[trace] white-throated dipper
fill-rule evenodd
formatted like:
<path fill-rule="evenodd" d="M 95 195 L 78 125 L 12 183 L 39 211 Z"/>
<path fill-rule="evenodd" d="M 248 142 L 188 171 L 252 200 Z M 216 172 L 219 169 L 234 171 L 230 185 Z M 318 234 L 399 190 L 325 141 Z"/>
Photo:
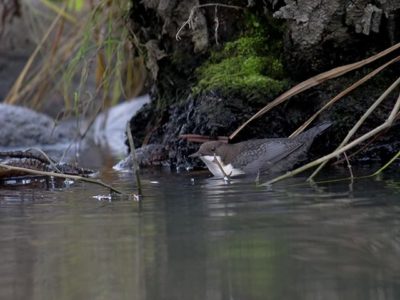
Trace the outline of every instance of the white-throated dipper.
<path fill-rule="evenodd" d="M 317 136 L 329 127 L 332 123 L 326 122 L 312 128 L 293 138 L 276 138 L 258 139 L 250 140 L 234 144 L 230 144 L 220 141 L 211 141 L 203 143 L 197 152 L 188 157 L 199 157 L 206 165 L 212 174 L 217 177 L 234 176 L 246 174 L 268 174 L 285 171 L 289 170 L 297 163 L 305 159 L 308 150 L 316 136 Z M 220 169 L 223 168 L 224 172 Z"/>

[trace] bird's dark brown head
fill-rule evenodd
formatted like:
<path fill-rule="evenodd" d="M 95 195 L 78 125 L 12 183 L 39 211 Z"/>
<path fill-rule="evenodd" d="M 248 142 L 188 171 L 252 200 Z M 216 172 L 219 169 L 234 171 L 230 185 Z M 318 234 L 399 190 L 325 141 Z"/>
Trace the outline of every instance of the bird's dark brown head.
<path fill-rule="evenodd" d="M 201 145 L 198 151 L 188 156 L 191 157 L 211 156 L 212 156 L 215 154 L 219 155 L 218 154 L 220 147 L 224 145 L 228 145 L 224 142 L 220 141 L 208 141 L 210 142 L 206 142 Z"/>

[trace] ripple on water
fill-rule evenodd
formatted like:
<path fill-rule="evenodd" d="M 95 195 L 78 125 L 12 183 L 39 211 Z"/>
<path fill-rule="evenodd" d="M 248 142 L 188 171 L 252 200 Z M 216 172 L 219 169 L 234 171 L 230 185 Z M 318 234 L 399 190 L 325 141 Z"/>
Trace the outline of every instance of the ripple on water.
<path fill-rule="evenodd" d="M 7 188 L 0 190 L 0 255 L 3 266 L 0 270 L 0 299 L 19 292 L 22 299 L 65 298 L 74 299 L 93 299 L 99 296 L 99 286 L 104 299 L 123 299 L 135 295 L 134 299 L 265 299 L 266 294 L 272 299 L 377 299 L 379 295 L 385 295 L 384 299 L 398 299 L 400 266 L 397 262 L 400 252 L 400 210 L 397 186 L 400 178 L 393 176 L 387 180 L 378 181 L 370 179 L 357 181 L 350 187 L 348 182 L 334 182 L 312 185 L 303 184 L 305 178 L 295 178 L 275 185 L 270 189 L 258 186 L 251 180 L 235 179 L 229 183 L 193 173 L 178 174 L 147 170 L 142 176 L 144 200 L 137 202 L 126 196 L 108 197 L 108 191 L 100 186 L 77 182 L 69 187 L 49 187 L 45 189 L 37 187 Z M 101 172 L 102 180 L 128 193 L 135 193 L 135 181 L 131 173 L 119 173 L 106 169 Z M 93 198 L 104 194 L 104 199 Z"/>

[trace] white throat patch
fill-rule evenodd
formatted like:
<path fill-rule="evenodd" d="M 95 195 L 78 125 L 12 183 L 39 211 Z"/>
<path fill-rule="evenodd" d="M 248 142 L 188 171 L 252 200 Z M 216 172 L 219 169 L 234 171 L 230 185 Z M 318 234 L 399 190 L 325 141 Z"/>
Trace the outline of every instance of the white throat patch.
<path fill-rule="evenodd" d="M 218 165 L 218 163 L 214 160 L 217 159 L 220 165 L 223 169 L 226 175 L 233 177 L 234 176 L 245 174 L 244 172 L 239 169 L 235 169 L 231 164 L 225 165 L 222 161 L 220 156 L 211 156 L 207 155 L 205 156 L 201 156 L 200 159 L 205 163 L 209 170 L 214 176 L 219 177 L 225 177 L 225 176 Z"/>

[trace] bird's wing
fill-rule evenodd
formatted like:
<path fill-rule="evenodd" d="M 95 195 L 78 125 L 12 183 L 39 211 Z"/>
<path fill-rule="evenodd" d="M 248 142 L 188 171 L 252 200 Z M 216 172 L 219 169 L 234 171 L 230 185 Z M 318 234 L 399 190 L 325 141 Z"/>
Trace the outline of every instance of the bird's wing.
<path fill-rule="evenodd" d="M 266 140 L 258 140 L 254 141 L 250 144 L 244 144 L 242 150 L 232 163 L 235 168 L 237 167 L 241 168 L 245 170 L 256 170 L 262 172 L 266 170 L 277 162 L 283 159 L 298 149 L 303 146 L 304 143 L 295 140 L 281 139 L 268 139 Z"/>

